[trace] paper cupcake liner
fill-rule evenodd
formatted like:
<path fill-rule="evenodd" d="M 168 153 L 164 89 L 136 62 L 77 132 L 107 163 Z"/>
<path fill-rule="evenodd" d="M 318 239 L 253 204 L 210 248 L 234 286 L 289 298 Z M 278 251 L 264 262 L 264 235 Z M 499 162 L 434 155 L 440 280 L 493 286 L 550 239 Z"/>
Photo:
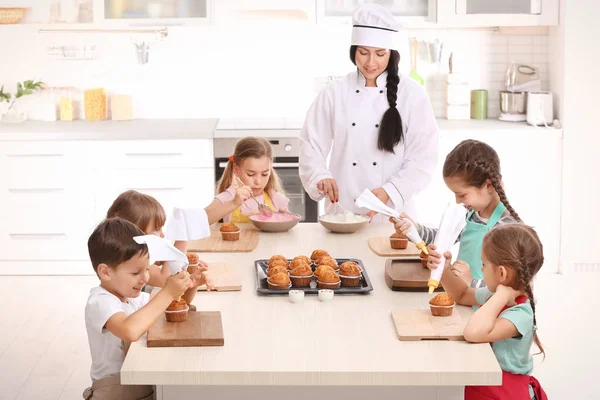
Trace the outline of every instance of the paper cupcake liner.
<path fill-rule="evenodd" d="M 189 309 L 189 305 L 186 309 L 182 310 L 177 310 L 173 311 L 165 310 L 165 316 L 167 321 L 170 322 L 182 322 L 187 320 L 188 313 Z"/>
<path fill-rule="evenodd" d="M 441 317 L 448 316 L 452 315 L 453 309 L 456 303 L 452 304 L 454 305 L 448 306 L 441 306 L 431 305 L 430 303 L 430 310 L 433 316 L 439 316 Z"/>
<path fill-rule="evenodd" d="M 408 239 L 392 238 L 390 238 L 390 244 L 391 248 L 396 249 L 406 249 L 408 246 Z"/>
<path fill-rule="evenodd" d="M 292 285 L 291 281 L 289 284 L 277 284 L 271 283 L 269 279 L 267 279 L 267 284 L 268 282 L 269 289 L 274 290 L 284 290 L 289 289 Z"/>
<path fill-rule="evenodd" d="M 230 241 L 239 240 L 241 230 L 237 230 L 239 231 L 231 232 L 221 232 L 222 238 L 222 239 L 226 241 Z"/>
<path fill-rule="evenodd" d="M 347 287 L 354 287 L 359 286 L 360 282 L 362 278 L 362 275 L 354 276 L 349 276 L 339 275 L 341 279 L 341 285 Z"/>
<path fill-rule="evenodd" d="M 309 286 L 313 276 L 312 274 L 308 276 L 294 276 L 290 275 L 291 282 L 293 287 L 307 287 Z"/>
<path fill-rule="evenodd" d="M 336 283 L 328 283 L 317 280 L 317 284 L 319 288 L 324 289 L 339 289 L 341 284 L 341 280 Z"/>

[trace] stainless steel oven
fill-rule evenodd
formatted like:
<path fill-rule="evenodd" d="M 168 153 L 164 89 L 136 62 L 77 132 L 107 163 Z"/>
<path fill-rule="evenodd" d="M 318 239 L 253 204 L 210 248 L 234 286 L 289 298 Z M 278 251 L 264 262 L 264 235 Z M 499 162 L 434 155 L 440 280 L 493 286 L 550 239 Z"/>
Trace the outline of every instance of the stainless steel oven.
<path fill-rule="evenodd" d="M 301 216 L 301 222 L 317 222 L 318 212 L 318 203 L 311 199 L 304 189 L 299 176 L 299 164 L 300 142 L 297 137 L 283 137 L 279 138 L 267 138 L 273 148 L 274 162 L 274 168 L 280 178 L 287 196 L 290 200 L 290 211 Z M 242 136 L 234 138 L 232 137 L 214 139 L 215 173 L 215 184 L 219 180 L 223 173 L 227 164 L 229 155 L 232 153 L 236 143 Z M 252 132 L 253 136 L 265 136 Z"/>

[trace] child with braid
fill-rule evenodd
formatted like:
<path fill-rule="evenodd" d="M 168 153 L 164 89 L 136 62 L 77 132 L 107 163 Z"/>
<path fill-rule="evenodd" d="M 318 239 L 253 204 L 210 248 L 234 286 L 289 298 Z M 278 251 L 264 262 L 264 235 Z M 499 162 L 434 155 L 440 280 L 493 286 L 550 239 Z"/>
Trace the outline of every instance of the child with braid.
<path fill-rule="evenodd" d="M 521 222 L 520 218 L 509 202 L 503 188 L 499 157 L 495 150 L 487 144 L 476 140 L 465 140 L 458 144 L 447 156 L 443 168 L 444 181 L 450 190 L 455 193 L 456 203 L 463 203 L 469 210 L 467 217 L 467 225 L 459 237 L 460 245 L 457 259 L 466 262 L 451 268 L 452 272 L 461 278 L 472 287 L 479 287 L 484 285 L 482 272 L 481 248 L 484 235 L 495 226 L 508 223 Z M 415 224 L 420 235 L 428 246 L 433 242 L 437 233 L 437 229 L 425 227 L 419 224 Z M 403 219 L 395 223 L 396 232 L 406 234 L 410 228 L 413 222 L 408 215 L 402 214 Z M 431 244 L 428 261 L 428 267 L 434 270 L 439 264 L 442 256 L 435 251 L 437 246 Z"/>
<path fill-rule="evenodd" d="M 470 288 L 459 278 L 452 273 L 451 256 L 450 252 L 445 252 L 446 260 L 441 282 L 448 294 L 459 304 L 479 307 L 467 324 L 463 333 L 467 341 L 477 343 L 491 343 L 495 355 L 503 372 L 502 379 L 502 386 L 481 386 L 465 387 L 464 400 L 508 399 L 513 400 L 546 400 L 547 396 L 537 380 L 531 375 L 534 365 L 530 351 L 534 341 L 541 354 L 545 353 L 538 337 L 532 281 L 544 262 L 543 247 L 536 232 L 529 226 L 522 224 L 506 224 L 494 228 L 483 238 L 483 278 L 487 287 Z M 457 260 L 454 265 L 465 263 L 461 260 Z"/>

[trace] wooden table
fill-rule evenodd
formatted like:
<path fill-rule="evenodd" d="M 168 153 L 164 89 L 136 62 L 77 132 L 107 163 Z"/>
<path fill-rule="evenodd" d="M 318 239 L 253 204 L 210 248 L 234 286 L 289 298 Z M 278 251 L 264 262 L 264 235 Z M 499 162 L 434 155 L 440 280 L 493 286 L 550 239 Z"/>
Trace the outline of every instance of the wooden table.
<path fill-rule="evenodd" d="M 251 253 L 203 253 L 200 258 L 210 262 L 231 262 L 239 266 L 243 282 L 242 292 L 199 293 L 193 302 L 199 310 L 218 310 L 222 312 L 225 347 L 147 348 L 141 340 L 131 346 L 121 372 L 123 384 L 156 384 L 158 399 L 183 399 L 207 396 L 214 398 L 267 398 L 305 399 L 309 396 L 326 396 L 330 399 L 363 399 L 367 396 L 376 399 L 408 398 L 449 400 L 461 398 L 464 385 L 501 385 L 501 370 L 489 345 L 442 341 L 402 342 L 397 339 L 390 312 L 399 308 L 428 308 L 428 293 L 393 292 L 386 285 L 384 279 L 385 258 L 377 256 L 368 247 L 368 237 L 390 235 L 391 225 L 371 225 L 352 235 L 332 234 L 318 224 L 298 224 L 287 233 L 261 233 L 258 247 Z M 284 296 L 260 296 L 256 294 L 253 261 L 276 254 L 288 256 L 309 255 L 316 248 L 326 249 L 334 257 L 352 257 L 362 259 L 375 289 L 368 295 L 337 296 L 330 302 L 320 302 L 315 295 L 307 295 L 302 303 L 293 304 Z M 455 311 L 467 319 L 473 310 L 458 306 Z"/>

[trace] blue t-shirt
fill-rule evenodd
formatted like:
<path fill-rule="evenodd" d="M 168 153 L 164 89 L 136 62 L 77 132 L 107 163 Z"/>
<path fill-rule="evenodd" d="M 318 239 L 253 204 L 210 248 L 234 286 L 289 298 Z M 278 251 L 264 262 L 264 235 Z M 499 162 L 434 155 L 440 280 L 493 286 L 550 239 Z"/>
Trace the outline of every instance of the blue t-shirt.
<path fill-rule="evenodd" d="M 513 323 L 519 334 L 517 336 L 498 341 L 491 344 L 496 357 L 502 370 L 510 373 L 524 375 L 531 375 L 534 365 L 532 356 L 530 352 L 533 342 L 534 329 L 533 316 L 533 311 L 529 299 L 522 304 L 518 304 L 503 311 L 498 318 L 504 318 Z M 478 303 L 482 305 L 494 294 L 486 287 L 475 289 L 475 297 Z"/>

